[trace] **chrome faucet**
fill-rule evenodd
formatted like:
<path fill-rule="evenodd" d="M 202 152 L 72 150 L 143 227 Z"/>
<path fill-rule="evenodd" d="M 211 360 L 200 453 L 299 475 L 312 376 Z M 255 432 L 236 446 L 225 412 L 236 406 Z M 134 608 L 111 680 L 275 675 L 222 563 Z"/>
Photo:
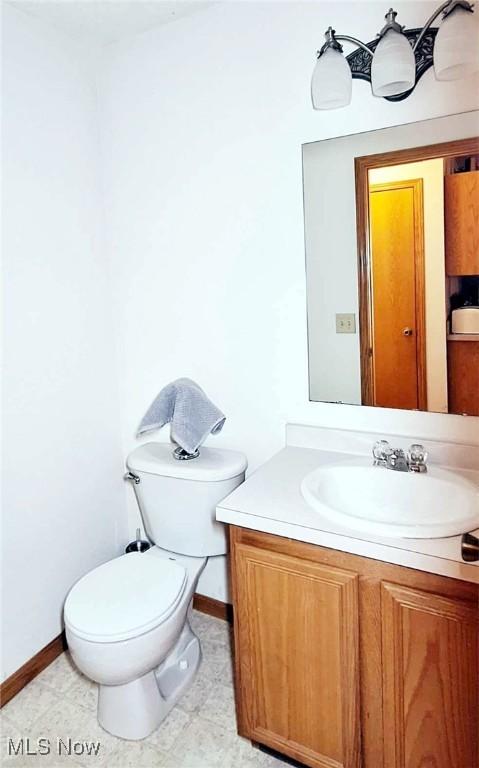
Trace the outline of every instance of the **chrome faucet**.
<path fill-rule="evenodd" d="M 422 473 L 427 472 L 427 452 L 423 446 L 419 444 L 412 444 L 406 453 L 401 449 L 393 449 L 386 440 L 380 440 L 375 443 L 372 450 L 375 466 L 381 466 L 392 470 L 404 472 L 413 472 Z"/>

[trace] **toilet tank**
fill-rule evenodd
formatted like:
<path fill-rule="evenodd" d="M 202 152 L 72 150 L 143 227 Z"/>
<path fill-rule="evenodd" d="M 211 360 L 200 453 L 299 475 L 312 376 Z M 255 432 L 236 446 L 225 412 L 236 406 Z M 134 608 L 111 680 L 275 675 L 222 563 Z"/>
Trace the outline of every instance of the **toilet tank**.
<path fill-rule="evenodd" d="M 242 453 L 228 450 L 202 447 L 198 458 L 185 461 L 175 459 L 173 455 L 175 444 L 150 442 L 142 445 L 128 455 L 126 463 L 130 472 L 139 478 L 133 485 L 147 536 L 157 545 L 172 552 L 198 557 L 221 555 L 228 551 L 225 525 L 215 520 L 215 508 L 218 503 L 243 482 L 247 463 L 246 457 Z"/>

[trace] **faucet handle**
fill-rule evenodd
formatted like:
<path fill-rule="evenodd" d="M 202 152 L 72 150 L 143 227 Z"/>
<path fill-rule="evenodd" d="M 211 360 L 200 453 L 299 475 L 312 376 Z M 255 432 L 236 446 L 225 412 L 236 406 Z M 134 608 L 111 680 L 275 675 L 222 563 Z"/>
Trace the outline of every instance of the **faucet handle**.
<path fill-rule="evenodd" d="M 378 440 L 373 446 L 372 452 L 376 465 L 385 465 L 387 461 L 389 456 L 394 452 L 387 440 Z"/>
<path fill-rule="evenodd" d="M 428 453 L 422 444 L 412 444 L 409 448 L 407 454 L 408 462 L 410 471 L 419 472 L 427 472 L 427 463 Z"/>

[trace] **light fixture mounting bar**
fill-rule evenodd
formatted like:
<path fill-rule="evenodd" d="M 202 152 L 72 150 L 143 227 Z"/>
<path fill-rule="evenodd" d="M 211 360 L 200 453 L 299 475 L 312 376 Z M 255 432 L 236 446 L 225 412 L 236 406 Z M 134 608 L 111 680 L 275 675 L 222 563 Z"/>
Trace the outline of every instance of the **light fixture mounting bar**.
<path fill-rule="evenodd" d="M 360 40 L 351 36 L 345 35 L 335 35 L 335 40 L 345 41 L 349 42 L 359 47 L 372 56 L 374 51 L 370 46 L 364 43 Z"/>

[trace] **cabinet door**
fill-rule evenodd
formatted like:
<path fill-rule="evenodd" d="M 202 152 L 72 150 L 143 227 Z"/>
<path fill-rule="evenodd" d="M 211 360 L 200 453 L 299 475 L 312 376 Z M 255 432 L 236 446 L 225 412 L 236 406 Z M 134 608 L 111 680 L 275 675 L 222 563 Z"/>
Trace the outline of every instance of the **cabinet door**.
<path fill-rule="evenodd" d="M 383 582 L 381 586 L 382 624 L 383 708 L 385 768 L 475 768 L 479 765 L 478 754 L 478 687 L 479 683 L 478 652 L 479 631 L 477 610 L 469 603 Z"/>
<path fill-rule="evenodd" d="M 314 768 L 356 768 L 360 765 L 358 638 L 358 575 L 353 572 L 237 543 L 234 548 L 235 572 L 235 628 L 238 658 L 237 675 L 240 726 L 244 736 L 280 751 Z"/>
<path fill-rule="evenodd" d="M 479 416 L 479 335 L 476 341 L 447 341 L 448 396 L 448 407 L 449 413 L 464 414 Z"/>
<path fill-rule="evenodd" d="M 446 274 L 451 275 L 468 275 L 479 274 L 479 171 L 445 175 L 445 230 Z"/>

